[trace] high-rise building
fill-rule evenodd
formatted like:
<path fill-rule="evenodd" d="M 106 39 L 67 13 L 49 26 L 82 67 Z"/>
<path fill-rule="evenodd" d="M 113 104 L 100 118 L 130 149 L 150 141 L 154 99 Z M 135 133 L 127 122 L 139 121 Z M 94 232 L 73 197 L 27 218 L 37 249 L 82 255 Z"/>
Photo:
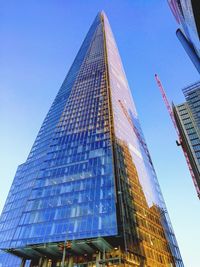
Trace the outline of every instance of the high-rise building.
<path fill-rule="evenodd" d="M 168 2 L 173 13 L 176 19 L 176 20 L 180 26 L 180 30 L 179 28 L 176 33 L 178 38 L 182 44 L 185 50 L 197 69 L 200 73 L 200 11 L 199 13 L 200 7 L 200 1 L 198 0 L 168 0 Z"/>
<path fill-rule="evenodd" d="M 2 254 L 0 261 L 3 267 L 26 266 L 60 266 L 64 262 L 70 266 L 149 266 L 156 267 L 183 266 L 179 250 L 148 150 L 140 126 L 138 117 L 112 32 L 105 14 L 102 12 L 97 15 L 44 121 L 26 162 L 19 166 L 4 207 L 0 222 L 0 248 L 8 254 Z M 10 263 L 11 254 L 22 258 L 20 263 Z"/>
<path fill-rule="evenodd" d="M 176 121 L 185 151 L 187 152 L 188 158 L 194 174 L 193 180 L 197 193 L 200 199 L 200 82 L 197 82 L 183 89 L 184 97 L 185 95 L 186 102 L 179 105 L 174 106 L 173 109 Z"/>

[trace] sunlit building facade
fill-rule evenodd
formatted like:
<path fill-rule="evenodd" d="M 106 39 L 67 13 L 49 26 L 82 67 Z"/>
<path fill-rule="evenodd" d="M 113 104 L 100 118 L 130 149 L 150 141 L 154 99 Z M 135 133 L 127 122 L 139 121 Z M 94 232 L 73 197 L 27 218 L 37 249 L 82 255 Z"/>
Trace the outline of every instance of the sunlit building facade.
<path fill-rule="evenodd" d="M 178 38 L 179 39 L 188 55 L 199 72 L 200 72 L 200 11 L 199 13 L 200 8 L 200 4 L 199 0 L 168 0 L 168 2 L 172 11 L 172 12 L 176 19 L 180 27 L 177 31 L 176 33 Z"/>
<path fill-rule="evenodd" d="M 3 267 L 26 266 L 46 266 L 50 267 L 61 266 L 64 261 L 66 266 L 138 266 L 167 267 L 184 266 L 160 189 L 155 172 L 140 126 L 138 117 L 116 45 L 106 14 L 102 12 L 97 15 L 61 87 L 44 121 L 26 162 L 19 166 L 4 207 L 0 221 L 0 246 L 1 250 L 8 253 L 0 255 L 0 263 Z M 17 263 L 10 264 L 10 260 L 5 259 L 14 255 L 20 258 Z M 67 249 L 63 251 L 64 242 Z"/>
<path fill-rule="evenodd" d="M 188 158 L 194 174 L 193 180 L 199 199 L 200 197 L 200 82 L 197 82 L 183 89 L 184 97 L 185 95 L 186 102 L 179 105 L 174 106 L 173 108 L 176 121 L 183 143 L 184 148 L 187 152 Z"/>

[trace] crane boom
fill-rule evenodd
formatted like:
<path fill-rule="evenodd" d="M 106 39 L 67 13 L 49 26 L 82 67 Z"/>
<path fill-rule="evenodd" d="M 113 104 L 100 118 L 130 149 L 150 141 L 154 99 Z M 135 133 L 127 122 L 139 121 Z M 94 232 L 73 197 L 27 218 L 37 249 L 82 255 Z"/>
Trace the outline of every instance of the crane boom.
<path fill-rule="evenodd" d="M 162 97 L 164 101 L 170 116 L 173 123 L 173 124 L 178 136 L 180 137 L 180 134 L 175 120 L 172 108 L 169 102 L 163 87 L 161 82 L 160 79 L 159 79 L 157 74 L 155 74 L 155 78 L 158 86 L 162 95 Z"/>
<path fill-rule="evenodd" d="M 187 163 L 188 167 L 189 170 L 195 187 L 199 197 L 200 199 L 200 191 L 198 187 L 194 173 L 191 165 L 189 159 L 187 152 L 184 146 L 183 145 L 182 138 L 181 136 L 175 120 L 173 111 L 171 106 L 166 95 L 165 91 L 159 78 L 157 74 L 155 74 L 155 78 L 159 89 L 161 93 L 163 100 L 166 106 L 170 116 L 173 124 L 178 136 L 179 142 L 179 143 L 181 146 Z"/>
<path fill-rule="evenodd" d="M 138 130 L 135 126 L 127 110 L 123 104 L 121 100 L 118 100 L 121 108 L 122 108 L 123 112 L 127 119 L 134 132 L 143 148 L 151 164 L 153 165 L 148 149 L 146 144 L 140 134 Z"/>

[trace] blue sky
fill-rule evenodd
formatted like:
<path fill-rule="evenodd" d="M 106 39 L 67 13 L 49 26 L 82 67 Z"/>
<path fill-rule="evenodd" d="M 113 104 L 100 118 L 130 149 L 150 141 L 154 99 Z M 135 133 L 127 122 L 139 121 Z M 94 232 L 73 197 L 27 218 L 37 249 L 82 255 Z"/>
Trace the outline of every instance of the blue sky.
<path fill-rule="evenodd" d="M 17 166 L 25 161 L 43 120 L 92 22 L 98 11 L 103 9 L 107 15 L 114 33 L 137 108 L 144 133 L 155 167 L 184 261 L 186 267 L 195 267 L 199 266 L 200 214 L 200 203 L 198 199 L 184 158 L 180 148 L 175 145 L 176 135 L 154 79 L 154 74 L 158 72 L 169 98 L 178 104 L 184 100 L 181 89 L 185 86 L 199 79 L 199 75 L 188 58 L 175 35 L 177 25 L 165 0 L 105 0 L 97 1 L 91 0 L 55 1 L 51 0 L 35 1 L 10 0 L 1 2 L 0 19 L 0 97 L 1 101 L 0 108 L 1 132 L 0 145 L 1 149 L 0 158 L 0 210 L 2 208 L 16 170 Z"/>

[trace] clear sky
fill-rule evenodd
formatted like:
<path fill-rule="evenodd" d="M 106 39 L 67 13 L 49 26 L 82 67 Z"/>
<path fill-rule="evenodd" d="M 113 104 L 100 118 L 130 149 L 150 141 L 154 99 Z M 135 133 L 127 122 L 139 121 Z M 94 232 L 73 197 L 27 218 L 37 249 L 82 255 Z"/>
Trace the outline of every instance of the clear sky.
<path fill-rule="evenodd" d="M 200 213 L 200 202 L 197 197 L 186 163 L 180 148 L 175 145 L 176 135 L 154 79 L 155 71 L 159 74 L 169 98 L 178 104 L 184 100 L 181 89 L 185 86 L 199 79 L 199 75 L 188 58 L 175 35 L 177 25 L 165 0 L 66 0 L 20 1 L 9 0 L 1 2 L 0 17 L 0 113 L 1 128 L 0 149 L 0 211 L 3 206 L 16 170 L 17 166 L 25 161 L 44 118 L 97 12 L 103 9 L 108 17 L 115 36 L 139 115 L 141 123 L 173 225 L 184 262 L 186 267 L 199 267 Z"/>

